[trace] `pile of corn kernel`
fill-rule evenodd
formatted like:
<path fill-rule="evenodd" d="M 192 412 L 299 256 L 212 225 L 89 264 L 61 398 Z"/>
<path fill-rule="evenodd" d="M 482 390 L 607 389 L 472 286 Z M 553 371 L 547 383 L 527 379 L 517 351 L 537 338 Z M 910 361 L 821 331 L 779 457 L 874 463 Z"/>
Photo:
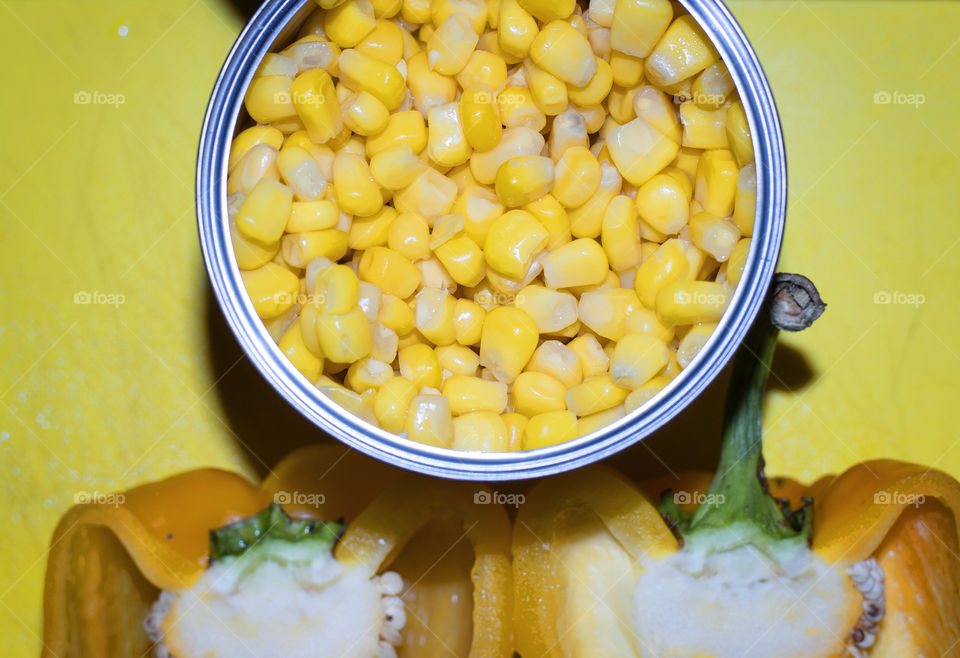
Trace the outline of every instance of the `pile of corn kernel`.
<path fill-rule="evenodd" d="M 756 179 L 749 126 L 728 71 L 695 21 L 668 0 L 592 0 L 584 7 L 571 0 L 321 0 L 291 46 L 265 57 L 247 91 L 245 106 L 255 125 L 237 134 L 229 157 L 228 208 L 235 256 L 253 306 L 287 359 L 325 394 L 357 416 L 414 441 L 461 450 L 502 451 L 546 447 L 592 432 L 643 405 L 694 359 L 719 321 L 744 269 L 754 220 Z"/>

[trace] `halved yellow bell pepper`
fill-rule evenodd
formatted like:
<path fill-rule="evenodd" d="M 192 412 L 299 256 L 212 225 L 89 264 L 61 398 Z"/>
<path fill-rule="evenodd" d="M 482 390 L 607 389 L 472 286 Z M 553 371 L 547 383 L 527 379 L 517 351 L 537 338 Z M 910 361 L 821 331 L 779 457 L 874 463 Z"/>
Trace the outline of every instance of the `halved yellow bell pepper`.
<path fill-rule="evenodd" d="M 101 502 L 76 505 L 65 514 L 55 531 L 48 560 L 44 600 L 44 657 L 125 657 L 149 654 L 151 647 L 143 622 L 161 590 L 183 590 L 196 583 L 208 566 L 210 530 L 253 515 L 276 500 L 294 517 L 347 520 L 346 530 L 334 548 L 334 558 L 345 565 L 361 565 L 376 574 L 388 569 L 401 575 L 407 588 L 402 596 L 407 619 L 399 656 L 467 655 L 480 658 L 512 655 L 512 589 L 509 557 L 510 523 L 502 506 L 474 504 L 476 486 L 405 475 L 338 445 L 307 446 L 287 457 L 259 487 L 231 472 L 205 468 L 141 486 Z"/>
<path fill-rule="evenodd" d="M 760 403 L 777 332 L 761 321 L 734 366 L 721 462 L 716 475 L 693 473 L 636 486 L 611 469 L 595 468 L 544 480 L 530 490 L 515 522 L 513 552 L 516 646 L 522 656 L 862 656 L 880 657 L 960 655 L 960 483 L 935 469 L 888 460 L 866 462 L 807 487 L 788 480 L 764 479 L 760 437 Z M 658 509 L 655 495 L 669 487 Z"/>

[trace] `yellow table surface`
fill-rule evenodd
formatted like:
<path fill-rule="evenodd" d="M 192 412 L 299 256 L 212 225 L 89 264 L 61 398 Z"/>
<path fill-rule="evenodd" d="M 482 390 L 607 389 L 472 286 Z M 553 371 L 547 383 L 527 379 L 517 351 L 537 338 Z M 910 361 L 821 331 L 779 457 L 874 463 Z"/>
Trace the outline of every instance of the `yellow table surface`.
<path fill-rule="evenodd" d="M 0 104 L 0 291 L 0 526 L 4 540 L 0 568 L 0 656 L 38 655 L 45 553 L 56 521 L 80 492 L 105 493 L 203 464 L 234 468 L 256 478 L 294 445 L 317 440 L 317 432 L 271 392 L 238 349 L 208 291 L 196 236 L 192 181 L 201 120 L 214 78 L 252 3 L 217 0 L 0 0 L 0 52 L 5 68 Z M 730 2 L 765 66 L 780 109 L 788 151 L 790 199 L 781 270 L 805 272 L 817 283 L 830 307 L 812 330 L 785 339 L 774 370 L 781 380 L 769 395 L 765 422 L 768 471 L 809 480 L 867 458 L 890 457 L 928 463 L 960 477 L 960 362 L 956 287 L 960 277 L 960 131 L 957 127 L 960 3 L 795 1 Z M 616 459 L 638 474 L 713 467 L 724 382 L 720 381 L 672 427 Z"/>

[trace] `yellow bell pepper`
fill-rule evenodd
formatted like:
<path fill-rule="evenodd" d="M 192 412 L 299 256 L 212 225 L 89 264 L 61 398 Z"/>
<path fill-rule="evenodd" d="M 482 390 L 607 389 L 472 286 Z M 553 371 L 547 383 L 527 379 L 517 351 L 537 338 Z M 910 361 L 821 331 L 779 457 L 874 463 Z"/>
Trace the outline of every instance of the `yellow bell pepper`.
<path fill-rule="evenodd" d="M 403 474 L 337 445 L 303 447 L 282 461 L 259 487 L 236 474 L 216 469 L 199 469 L 70 508 L 59 523 L 50 548 L 44 595 L 44 657 L 126 657 L 150 654 L 153 642 L 144 625 L 158 597 L 187 592 L 216 567 L 239 565 L 246 571 L 267 568 L 240 561 L 271 540 L 272 526 L 236 558 L 219 550 L 239 527 L 266 518 L 299 527 L 322 528 L 332 542 L 339 524 L 319 522 L 323 519 L 348 519 L 342 535 L 324 559 L 345 573 L 359 573 L 402 601 L 401 623 L 395 649 L 398 656 L 430 656 L 450 653 L 478 657 L 512 656 L 512 592 L 509 554 L 510 524 L 502 505 L 475 503 L 478 487 Z M 284 544 L 279 558 L 269 557 L 264 561 L 287 560 L 298 543 Z M 208 591 L 197 597 L 196 615 L 207 609 Z M 283 656 L 283 638 L 267 638 Z M 184 632 L 171 623 L 180 635 L 163 637 L 182 644 Z M 311 626 L 311 633 L 326 633 L 326 627 Z M 388 567 L 392 585 L 384 586 Z M 172 651 L 177 658 L 192 657 Z M 391 619 L 389 606 L 383 618 Z M 211 612 L 202 619 L 219 617 Z"/>
<path fill-rule="evenodd" d="M 829 476 L 808 487 L 790 481 L 764 478 L 759 413 L 777 330 L 761 318 L 734 364 L 720 464 L 715 477 L 698 472 L 636 486 L 611 469 L 594 468 L 544 480 L 529 491 L 515 523 L 513 551 L 516 645 L 521 656 L 868 656 L 872 658 L 955 654 L 960 643 L 960 545 L 956 521 L 960 510 L 960 483 L 935 469 L 888 460 L 864 462 L 837 476 Z M 822 309 L 815 289 L 788 275 L 776 282 L 772 318 L 792 310 L 811 317 L 779 326 L 795 330 L 808 325 Z M 664 492 L 658 509 L 655 496 L 667 486 L 673 490 Z"/>

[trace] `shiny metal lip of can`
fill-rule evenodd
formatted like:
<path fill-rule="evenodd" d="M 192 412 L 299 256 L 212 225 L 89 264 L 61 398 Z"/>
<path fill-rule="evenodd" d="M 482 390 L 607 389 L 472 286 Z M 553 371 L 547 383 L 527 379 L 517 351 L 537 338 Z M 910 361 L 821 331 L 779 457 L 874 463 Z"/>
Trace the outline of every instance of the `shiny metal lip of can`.
<path fill-rule="evenodd" d="M 225 318 L 245 352 L 262 374 L 289 403 L 324 431 L 367 455 L 408 470 L 451 479 L 491 481 L 515 480 L 563 472 L 601 460 L 648 436 L 685 408 L 718 374 L 733 355 L 762 306 L 777 261 L 783 233 L 786 202 L 786 166 L 782 134 L 774 99 L 757 57 L 736 21 L 720 0 L 680 0 L 690 14 L 697 20 L 727 65 L 741 98 L 753 137 L 757 173 L 757 215 L 750 251 L 739 287 L 712 337 L 693 361 L 670 384 L 639 409 L 606 427 L 568 442 L 531 451 L 494 453 L 464 452 L 430 446 L 411 441 L 364 422 L 329 399 L 291 365 L 273 341 L 247 297 L 234 256 L 227 217 L 226 184 L 229 152 L 248 85 L 265 53 L 293 39 L 300 24 L 317 6 L 313 0 L 267 0 L 241 33 L 228 56 L 213 89 L 202 130 L 199 148 L 196 191 L 200 243 L 211 283 Z"/>

